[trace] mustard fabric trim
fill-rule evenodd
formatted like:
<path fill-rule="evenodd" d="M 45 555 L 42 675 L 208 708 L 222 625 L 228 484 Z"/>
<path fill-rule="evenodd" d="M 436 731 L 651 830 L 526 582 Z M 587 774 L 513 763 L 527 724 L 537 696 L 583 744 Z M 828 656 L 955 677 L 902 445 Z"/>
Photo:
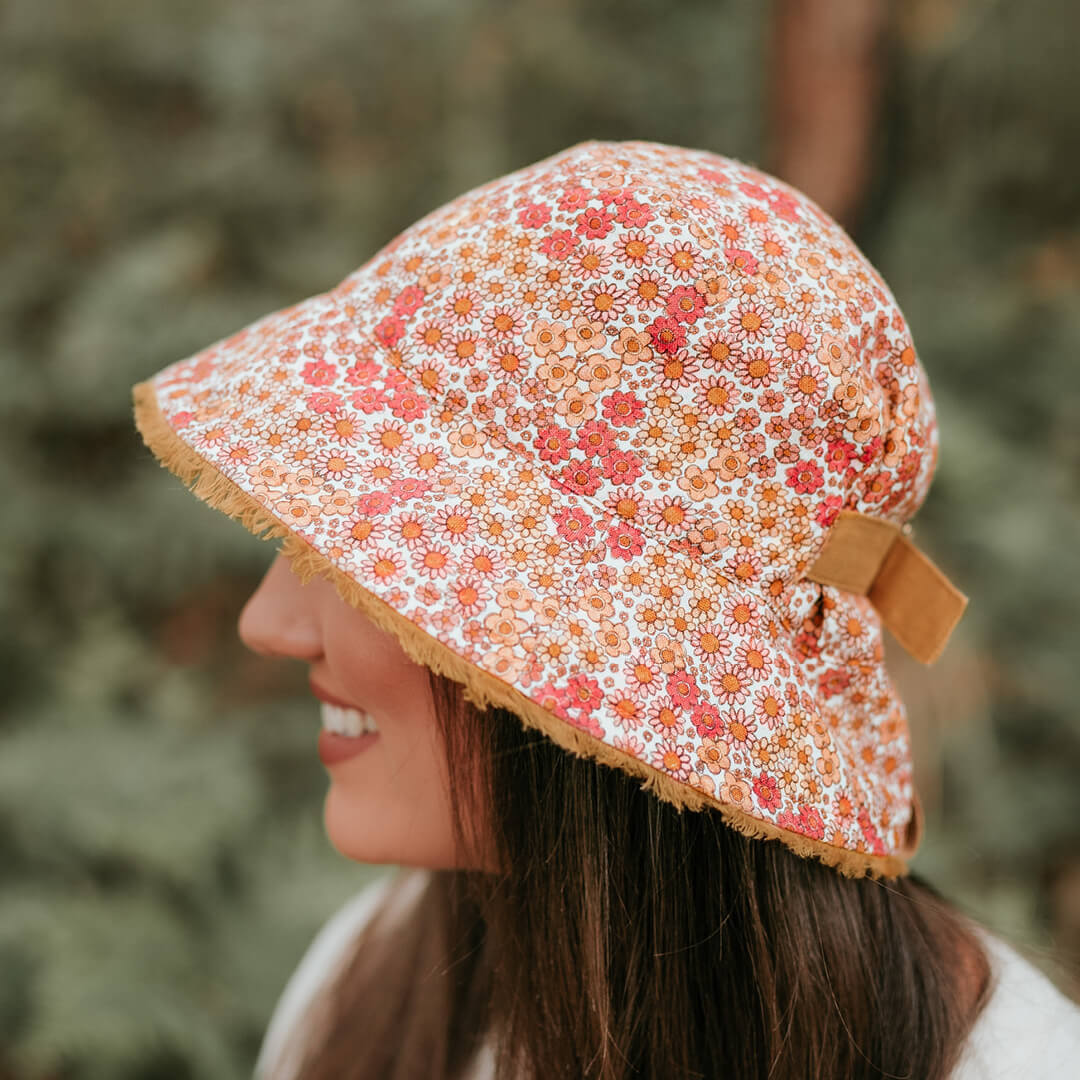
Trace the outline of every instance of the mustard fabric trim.
<path fill-rule="evenodd" d="M 726 824 L 753 839 L 778 840 L 801 857 L 814 857 L 849 877 L 896 878 L 910 873 L 907 862 L 916 851 L 921 833 L 921 808 L 916 797 L 904 851 L 898 856 L 881 856 L 840 847 L 786 830 L 755 818 L 692 787 L 677 782 L 643 762 L 562 721 L 510 685 L 472 664 L 355 582 L 180 438 L 161 412 L 152 379 L 133 385 L 134 424 L 153 455 L 199 498 L 237 520 L 260 539 L 282 538 L 281 551 L 303 583 L 318 575 L 330 579 L 344 601 L 361 610 L 381 628 L 394 635 L 410 658 L 464 685 L 466 698 L 482 709 L 490 704 L 512 710 L 526 726 L 541 731 L 566 751 L 620 769 L 642 781 L 641 788 L 681 810 L 718 810 Z"/>
<path fill-rule="evenodd" d="M 927 665 L 932 664 L 940 655 L 966 607 L 969 600 L 906 535 L 907 529 L 885 520 L 850 510 L 840 511 L 819 554 L 806 576 L 811 580 L 867 597 L 891 632 L 911 655 Z"/>

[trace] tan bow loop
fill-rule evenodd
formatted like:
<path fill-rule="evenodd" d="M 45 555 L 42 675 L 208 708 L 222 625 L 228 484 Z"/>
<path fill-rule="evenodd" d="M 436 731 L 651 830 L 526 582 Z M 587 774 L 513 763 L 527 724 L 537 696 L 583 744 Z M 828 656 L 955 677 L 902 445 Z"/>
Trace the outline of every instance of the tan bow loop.
<path fill-rule="evenodd" d="M 841 510 L 833 524 L 824 545 L 806 576 L 811 580 L 868 597 L 883 622 L 907 651 L 924 664 L 931 664 L 938 658 L 969 600 L 906 535 L 911 528 L 851 510 Z"/>

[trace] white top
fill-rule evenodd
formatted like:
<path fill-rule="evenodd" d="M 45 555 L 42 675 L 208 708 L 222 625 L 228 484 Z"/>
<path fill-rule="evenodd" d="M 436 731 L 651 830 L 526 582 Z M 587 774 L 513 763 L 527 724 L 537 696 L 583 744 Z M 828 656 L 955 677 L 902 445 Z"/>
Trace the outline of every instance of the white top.
<path fill-rule="evenodd" d="M 996 982 L 989 1002 L 977 1021 L 952 1080 L 1017 1080 L 1021 1077 L 1063 1077 L 1080 1075 L 1080 1007 L 1062 994 L 1044 974 L 1007 943 L 983 927 L 975 925 L 988 951 Z M 386 874 L 364 888 L 343 905 L 319 931 L 287 983 L 271 1017 L 254 1070 L 254 1080 L 265 1080 L 270 1064 L 283 1053 L 287 1035 L 320 986 L 337 971 L 337 962 L 348 956 L 348 947 L 370 918 L 386 892 L 392 875 Z M 468 1080 L 491 1080 L 495 1072 L 490 1046 L 483 1046 Z M 403 914 L 420 894 L 427 880 L 426 871 L 411 872 L 401 907 Z"/>

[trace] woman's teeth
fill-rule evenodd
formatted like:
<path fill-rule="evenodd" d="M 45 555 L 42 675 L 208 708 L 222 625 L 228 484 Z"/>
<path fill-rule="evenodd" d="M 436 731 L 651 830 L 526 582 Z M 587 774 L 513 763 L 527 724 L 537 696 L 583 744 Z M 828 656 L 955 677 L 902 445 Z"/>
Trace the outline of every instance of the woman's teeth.
<path fill-rule="evenodd" d="M 367 732 L 374 732 L 378 730 L 372 717 L 366 711 L 341 707 L 323 702 L 321 706 L 321 719 L 323 728 L 334 733 L 347 736 L 357 736 Z"/>

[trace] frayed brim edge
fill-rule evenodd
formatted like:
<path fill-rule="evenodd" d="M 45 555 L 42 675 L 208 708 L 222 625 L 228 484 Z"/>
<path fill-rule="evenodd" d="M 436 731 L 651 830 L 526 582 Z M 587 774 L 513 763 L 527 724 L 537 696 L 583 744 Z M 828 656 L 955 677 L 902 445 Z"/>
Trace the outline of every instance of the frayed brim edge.
<path fill-rule="evenodd" d="M 629 754 L 620 751 L 555 716 L 516 689 L 460 656 L 344 573 L 185 442 L 169 424 L 160 409 L 152 379 L 133 385 L 134 419 L 138 431 L 155 457 L 199 498 L 233 518 L 261 539 L 282 538 L 281 553 L 289 560 L 294 573 L 304 582 L 317 575 L 329 578 L 344 601 L 363 612 L 382 629 L 394 635 L 411 659 L 463 685 L 465 697 L 480 708 L 492 705 L 512 710 L 527 727 L 539 730 L 565 750 L 620 769 L 643 781 L 642 788 L 681 810 L 718 810 L 726 824 L 753 839 L 777 840 L 800 856 L 816 858 L 849 877 L 896 878 L 910 873 L 904 857 L 880 856 L 840 847 L 782 829 L 676 781 Z M 907 849 L 914 852 L 922 828 L 917 796 Z"/>

